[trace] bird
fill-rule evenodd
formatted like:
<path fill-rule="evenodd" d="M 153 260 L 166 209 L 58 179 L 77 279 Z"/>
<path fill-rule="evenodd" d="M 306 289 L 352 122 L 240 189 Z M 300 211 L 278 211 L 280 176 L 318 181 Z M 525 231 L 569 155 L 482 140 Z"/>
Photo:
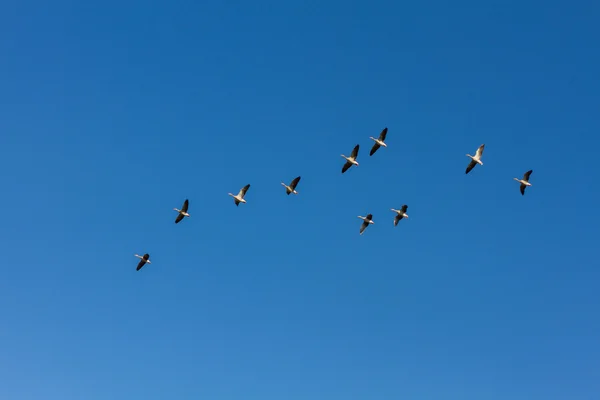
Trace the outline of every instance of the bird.
<path fill-rule="evenodd" d="M 183 206 L 181 210 L 174 208 L 174 210 L 178 212 L 178 216 L 176 217 L 175 224 L 179 223 L 185 217 L 190 217 L 190 215 L 187 211 L 189 206 L 189 202 L 188 199 L 185 199 Z"/>
<path fill-rule="evenodd" d="M 237 207 L 241 203 L 246 203 L 247 201 L 243 198 L 250 187 L 250 184 L 248 184 L 242 188 L 237 195 L 233 195 L 232 193 L 228 193 L 228 195 L 234 198 L 234 201 Z"/>
<path fill-rule="evenodd" d="M 135 254 L 134 256 L 141 259 L 137 266 L 136 271 L 139 271 L 146 263 L 151 264 L 151 262 L 149 259 L 150 255 L 147 253 L 142 256 Z"/>
<path fill-rule="evenodd" d="M 371 157 L 381 146 L 386 147 L 388 145 L 384 142 L 387 134 L 388 129 L 386 126 L 382 131 L 379 136 L 379 138 L 370 137 L 375 143 L 371 149 L 370 154 Z"/>
<path fill-rule="evenodd" d="M 523 196 L 525 194 L 525 190 L 527 186 L 531 186 L 531 183 L 529 183 L 529 179 L 531 174 L 532 174 L 533 170 L 529 170 L 524 174 L 522 179 L 514 178 L 513 179 L 521 184 L 520 187 L 520 191 Z"/>
<path fill-rule="evenodd" d="M 466 169 L 466 174 L 468 174 L 475 166 L 477 164 L 483 165 L 481 159 L 485 144 L 482 144 L 477 150 L 475 156 L 469 155 L 471 154 L 465 154 L 472 159 L 470 163 L 468 165 Z"/>
<path fill-rule="evenodd" d="M 403 205 L 400 210 L 397 210 L 392 208 L 391 211 L 393 211 L 397 214 L 395 217 L 394 222 L 394 226 L 397 226 L 398 222 L 403 218 L 407 218 L 410 217 L 406 213 L 408 207 L 407 205 Z"/>
<path fill-rule="evenodd" d="M 292 180 L 292 181 L 289 186 L 282 182 L 281 183 L 286 189 L 287 196 L 288 195 L 292 193 L 294 194 L 298 194 L 298 193 L 295 189 L 299 182 L 301 178 L 301 176 L 299 176 Z"/>
<path fill-rule="evenodd" d="M 357 144 L 353 149 L 351 154 L 350 157 L 346 157 L 346 156 L 342 154 L 341 156 L 347 160 L 342 169 L 342 173 L 344 173 L 353 165 L 354 165 L 358 166 L 359 164 L 356 160 L 359 150 L 359 144 Z"/>
<path fill-rule="evenodd" d="M 372 219 L 372 214 L 368 214 L 366 217 L 360 216 L 357 217 L 361 219 L 364 221 L 361 226 L 360 231 L 360 235 L 362 235 L 367 227 L 371 224 L 374 224 L 374 221 Z"/>

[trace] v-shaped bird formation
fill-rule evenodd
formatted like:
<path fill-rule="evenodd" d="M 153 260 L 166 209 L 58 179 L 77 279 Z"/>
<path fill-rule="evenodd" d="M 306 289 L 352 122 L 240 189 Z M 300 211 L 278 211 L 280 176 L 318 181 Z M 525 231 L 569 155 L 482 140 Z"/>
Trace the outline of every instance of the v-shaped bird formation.
<path fill-rule="evenodd" d="M 349 156 L 341 155 L 346 161 L 343 166 L 341 172 L 343 174 L 349 170 L 352 166 L 360 166 L 357 160 L 359 152 L 360 145 L 356 144 Z M 385 142 L 389 128 L 385 127 L 377 138 L 373 137 L 369 137 L 374 143 L 368 155 L 372 156 L 382 147 L 386 148 L 389 146 Z M 469 174 L 478 164 L 483 166 L 482 158 L 485 146 L 483 143 L 476 151 L 474 155 L 466 154 L 471 160 L 467 166 L 465 174 Z M 234 199 L 234 203 L 237 207 L 241 203 L 247 203 L 245 197 L 251 185 L 247 184 L 239 190 L 237 195 L 227 193 Z M 173 208 L 178 214 L 175 220 L 175 224 L 179 223 L 185 218 L 191 217 L 188 212 L 189 204 L 189 200 L 185 199 L 181 209 Z M 393 208 L 389 209 L 396 214 L 393 221 L 395 227 L 403 219 L 409 217 L 407 213 L 408 205 L 404 204 L 399 210 Z M 512 178 L 520 184 L 519 189 L 523 196 L 527 187 L 532 186 L 529 181 L 533 170 L 529 170 L 524 174 L 522 179 Z M 302 177 L 298 176 L 291 181 L 289 185 L 281 181 L 287 195 L 299 193 L 296 189 Z M 365 216 L 357 216 L 363 220 L 359 230 L 359 234 L 363 235 L 368 227 L 374 223 L 373 218 L 373 214 L 369 213 Z M 137 272 L 146 264 L 151 264 L 150 255 L 146 253 L 142 256 L 135 254 L 140 260 L 136 268 Z"/>

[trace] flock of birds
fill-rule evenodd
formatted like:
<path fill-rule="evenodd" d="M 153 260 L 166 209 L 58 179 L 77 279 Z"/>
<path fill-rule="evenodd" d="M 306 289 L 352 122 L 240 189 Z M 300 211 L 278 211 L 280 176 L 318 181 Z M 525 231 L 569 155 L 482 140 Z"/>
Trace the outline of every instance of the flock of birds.
<path fill-rule="evenodd" d="M 360 146 L 358 143 L 353 149 L 350 156 L 341 155 L 346 161 L 342 168 L 342 174 L 353 166 L 360 166 L 356 160 L 358 156 Z M 477 150 L 475 155 L 466 154 L 471 160 L 466 169 L 466 175 L 478 164 L 483 165 L 481 160 L 485 146 L 483 143 Z M 375 142 L 370 151 L 370 156 L 374 155 L 380 147 L 387 147 L 385 141 L 388 131 L 387 127 L 383 129 L 378 138 L 371 137 L 369 138 Z M 188 210 L 190 201 L 186 198 L 181 209 L 174 208 L 178 213 L 174 223 L 178 224 L 186 217 L 190 217 Z M 236 194 L 228 193 L 234 200 L 236 207 L 241 203 L 246 203 L 245 196 L 251 185 L 247 184 Z M 523 196 L 527 187 L 532 185 L 529 181 L 530 176 L 534 170 L 529 170 L 523 175 L 522 179 L 512 178 L 520 184 L 520 191 Z M 404 205 L 398 210 L 393 208 L 390 210 L 396 213 L 394 220 L 394 226 L 397 226 L 400 220 L 408 217 L 407 211 L 408 205 Z M 296 188 L 302 177 L 298 176 L 291 181 L 288 186 L 283 182 L 280 184 L 285 187 L 287 195 L 293 194 L 298 195 Z M 357 216 L 364 221 L 361 225 L 359 233 L 362 235 L 368 226 L 374 223 L 372 213 L 365 216 Z M 146 264 L 151 264 L 150 255 L 147 253 L 142 256 L 135 254 L 135 257 L 140 259 L 136 269 L 138 271 Z"/>

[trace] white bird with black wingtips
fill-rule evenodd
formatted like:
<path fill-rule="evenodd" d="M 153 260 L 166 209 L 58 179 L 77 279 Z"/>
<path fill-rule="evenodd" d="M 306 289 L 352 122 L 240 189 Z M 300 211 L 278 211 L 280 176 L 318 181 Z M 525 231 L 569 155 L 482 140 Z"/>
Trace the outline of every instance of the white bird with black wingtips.
<path fill-rule="evenodd" d="M 232 193 L 228 193 L 228 195 L 234 198 L 234 202 L 238 207 L 240 203 L 247 203 L 247 201 L 243 198 L 250 187 L 250 184 L 248 184 L 242 188 L 237 195 L 233 195 Z"/>
<path fill-rule="evenodd" d="M 185 217 L 190 217 L 190 214 L 186 211 L 188 211 L 189 203 L 188 199 L 185 199 L 181 210 L 174 208 L 174 210 L 178 212 L 178 216 L 176 217 L 175 224 L 179 223 Z"/>
<path fill-rule="evenodd" d="M 520 187 L 520 191 L 523 196 L 524 196 L 526 187 L 531 186 L 531 184 L 529 181 L 530 175 L 531 175 L 533 171 L 529 169 L 524 175 L 522 179 L 514 178 L 513 179 L 521 184 Z"/>
<path fill-rule="evenodd" d="M 288 187 L 284 182 L 281 182 L 281 185 L 285 187 L 287 195 L 291 194 L 291 193 L 295 194 L 299 194 L 298 193 L 295 189 L 299 182 L 301 178 L 299 175 L 298 177 L 294 178 Z"/>
<path fill-rule="evenodd" d="M 353 149 L 351 154 L 350 157 L 348 157 L 342 154 L 341 156 L 347 160 L 342 169 L 342 174 L 346 172 L 350 167 L 354 165 L 358 166 L 359 164 L 356 160 L 359 150 L 359 144 L 357 144 Z"/>
<path fill-rule="evenodd" d="M 371 224 L 374 224 L 374 221 L 372 219 L 372 214 L 368 214 L 366 217 L 360 216 L 357 217 L 363 220 L 363 222 L 360 229 L 360 235 L 362 235 L 367 227 Z"/>
<path fill-rule="evenodd" d="M 388 131 L 388 127 L 385 127 L 380 134 L 378 138 L 370 137 L 371 140 L 375 141 L 375 143 L 372 148 L 370 152 L 370 156 L 371 156 L 381 147 L 387 147 L 387 144 L 384 142 Z"/>
<path fill-rule="evenodd" d="M 475 156 L 469 155 L 471 154 L 466 154 L 466 156 L 471 158 L 472 159 L 470 163 L 468 165 L 465 173 L 467 174 L 478 164 L 483 165 L 483 163 L 481 160 L 482 155 L 484 150 L 485 144 L 482 144 L 477 150 Z"/>
<path fill-rule="evenodd" d="M 394 226 L 397 226 L 399 221 L 404 218 L 408 218 L 409 217 L 407 213 L 406 212 L 408 207 L 407 205 L 403 205 L 400 210 L 397 210 L 392 208 L 391 211 L 393 211 L 397 214 L 395 217 L 394 222 Z"/>

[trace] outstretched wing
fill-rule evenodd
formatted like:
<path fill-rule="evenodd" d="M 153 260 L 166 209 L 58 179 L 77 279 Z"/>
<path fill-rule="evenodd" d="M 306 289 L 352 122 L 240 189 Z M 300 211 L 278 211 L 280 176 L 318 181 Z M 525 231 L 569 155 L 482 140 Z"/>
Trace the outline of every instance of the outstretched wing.
<path fill-rule="evenodd" d="M 370 152 L 370 156 L 372 156 L 380 147 L 381 146 L 377 143 L 375 143 L 372 147 L 371 151 Z"/>
<path fill-rule="evenodd" d="M 406 212 L 408 207 L 407 205 L 403 205 L 401 209 L 401 210 L 404 214 Z"/>
<path fill-rule="evenodd" d="M 533 171 L 531 170 L 528 171 L 524 174 L 523 179 L 525 181 L 529 181 L 530 175 L 531 175 Z"/>
<path fill-rule="evenodd" d="M 344 165 L 342 169 L 342 173 L 345 173 L 353 164 L 347 161 Z"/>
<path fill-rule="evenodd" d="M 150 257 L 148 253 L 144 254 L 144 255 L 142 259 L 145 261 L 147 261 L 149 258 Z"/>
<path fill-rule="evenodd" d="M 176 216 L 175 224 L 179 223 L 184 217 L 184 215 L 180 213 L 179 213 L 177 217 Z"/>
<path fill-rule="evenodd" d="M 234 202 L 236 206 L 239 206 L 240 202 L 240 201 L 234 198 Z"/>
<path fill-rule="evenodd" d="M 243 198 L 250 187 L 250 184 L 245 185 L 240 191 L 238 195 L 239 197 Z"/>
<path fill-rule="evenodd" d="M 389 128 L 385 127 L 380 134 L 379 139 L 379 140 L 384 141 L 385 141 L 385 140 L 387 133 L 388 129 Z"/>
<path fill-rule="evenodd" d="M 372 219 L 372 214 L 368 214 L 366 217 L 367 221 L 371 221 Z"/>
<path fill-rule="evenodd" d="M 361 226 L 359 234 L 360 232 L 361 236 L 367 227 L 368 227 L 369 223 L 365 221 L 364 221 Z"/>
<path fill-rule="evenodd" d="M 358 155 L 359 149 L 359 144 L 357 144 L 353 149 L 351 154 L 350 157 L 356 159 Z"/>
<path fill-rule="evenodd" d="M 483 144 L 477 149 L 476 154 L 476 158 L 477 158 L 481 157 L 484 150 L 485 144 Z"/>
<path fill-rule="evenodd" d="M 301 178 L 299 175 L 298 177 L 297 177 L 291 182 L 290 187 L 291 188 L 293 189 L 291 190 L 295 190 L 295 189 Z"/>
<path fill-rule="evenodd" d="M 468 174 L 477 164 L 476 162 L 472 160 L 468 165 L 466 169 L 466 172 L 464 173 Z"/>
<path fill-rule="evenodd" d="M 526 185 L 522 184 L 520 186 L 520 191 L 523 196 L 525 193 Z"/>
<path fill-rule="evenodd" d="M 404 217 L 400 216 L 402 215 L 396 214 L 394 221 L 394 226 L 397 226 L 398 222 Z"/>
<path fill-rule="evenodd" d="M 189 202 L 187 198 L 184 202 L 181 210 L 184 212 L 188 212 Z"/>

